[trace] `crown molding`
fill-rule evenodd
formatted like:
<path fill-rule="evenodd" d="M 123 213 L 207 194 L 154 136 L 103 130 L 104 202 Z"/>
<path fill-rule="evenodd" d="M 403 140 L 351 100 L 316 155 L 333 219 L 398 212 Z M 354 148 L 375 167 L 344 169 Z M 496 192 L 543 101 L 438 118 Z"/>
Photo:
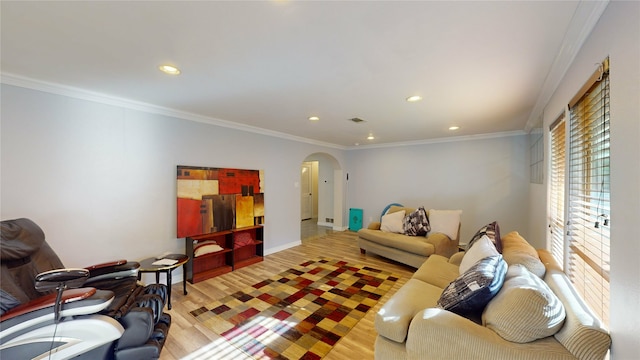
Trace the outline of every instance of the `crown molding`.
<path fill-rule="evenodd" d="M 523 135 L 529 134 L 523 130 L 517 130 L 515 131 L 501 132 L 482 134 L 460 136 L 431 139 L 420 140 L 404 142 L 400 142 L 377 144 L 353 146 L 348 147 L 347 150 L 369 149 L 376 148 L 383 148 L 407 146 L 424 145 L 453 142 L 477 140 L 489 139 Z"/>
<path fill-rule="evenodd" d="M 83 89 L 34 79 L 17 75 L 6 73 L 0 73 L 0 83 L 69 97 L 84 100 L 115 106 L 192 121 L 248 132 L 314 145 L 344 150 L 348 147 L 330 143 L 324 142 L 288 134 L 276 131 L 209 117 L 174 109 L 104 94 Z"/>
<path fill-rule="evenodd" d="M 609 0 L 589 1 L 583 1 L 579 2 L 568 28 L 559 51 L 546 78 L 535 104 L 525 125 L 524 131 L 529 132 L 540 122 L 544 108 L 566 74 L 582 46 L 589 36 L 608 5 Z"/>
<path fill-rule="evenodd" d="M 160 106 L 113 96 L 78 88 L 42 81 L 26 77 L 4 73 L 0 73 L 0 83 L 89 101 L 150 113 L 218 126 L 303 143 L 342 150 L 352 150 L 420 145 L 452 142 L 494 138 L 527 134 L 521 130 L 516 131 L 451 137 L 433 139 L 354 146 L 344 146 L 296 136 L 275 131 L 204 116 Z"/>

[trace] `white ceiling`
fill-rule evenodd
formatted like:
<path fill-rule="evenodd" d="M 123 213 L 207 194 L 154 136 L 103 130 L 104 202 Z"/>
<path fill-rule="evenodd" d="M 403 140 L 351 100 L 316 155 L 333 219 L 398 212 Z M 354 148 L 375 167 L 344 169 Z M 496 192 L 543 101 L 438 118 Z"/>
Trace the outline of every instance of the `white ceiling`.
<path fill-rule="evenodd" d="M 4 83 L 27 79 L 43 84 L 55 84 L 175 110 L 203 121 L 343 147 L 376 144 L 423 141 L 454 136 L 466 136 L 527 130 L 540 114 L 540 104 L 552 93 L 554 78 L 558 77 L 597 19 L 579 1 L 349 1 L 235 1 L 49 2 L 1 1 L 1 69 Z M 182 74 L 174 78 L 159 72 L 156 66 L 167 63 L 180 67 Z M 404 98 L 415 94 L 423 96 L 423 101 L 408 104 Z M 320 122 L 306 120 L 311 115 L 320 116 Z M 366 120 L 358 124 L 347 120 L 356 117 Z M 462 128 L 455 132 L 447 130 L 452 124 Z M 377 139 L 365 140 L 371 132 Z"/>

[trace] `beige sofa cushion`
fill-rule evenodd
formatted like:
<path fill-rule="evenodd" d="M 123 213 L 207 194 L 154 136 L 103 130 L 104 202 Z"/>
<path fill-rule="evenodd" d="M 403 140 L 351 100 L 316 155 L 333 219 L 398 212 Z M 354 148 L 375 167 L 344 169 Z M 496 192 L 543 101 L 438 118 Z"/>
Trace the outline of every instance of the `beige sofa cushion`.
<path fill-rule="evenodd" d="M 517 231 L 513 231 L 501 237 L 502 247 L 502 254 L 505 261 L 510 265 L 520 264 L 524 266 L 532 273 L 543 279 L 546 270 L 544 265 L 540 259 L 535 248 L 528 243 Z"/>
<path fill-rule="evenodd" d="M 398 249 L 415 254 L 423 256 L 429 256 L 435 253 L 435 246 L 427 241 L 427 238 L 419 236 L 415 237 L 369 229 L 359 229 L 358 236 L 369 241 L 389 247 Z"/>
<path fill-rule="evenodd" d="M 525 343 L 553 335 L 562 327 L 566 315 L 564 307 L 558 298 L 540 278 L 530 272 L 521 264 L 509 266 L 505 283 L 502 288 L 486 307 L 482 315 L 482 324 L 491 329 L 506 340 L 519 343 Z"/>
<path fill-rule="evenodd" d="M 383 305 L 376 315 L 375 320 L 375 327 L 379 335 L 383 336 L 391 340 L 401 343 L 405 341 L 411 320 L 417 313 L 427 308 L 435 306 L 437 301 L 443 289 L 417 279 L 411 278 Z"/>
<path fill-rule="evenodd" d="M 425 262 L 414 274 L 412 278 L 418 279 L 443 289 L 447 286 L 459 276 L 458 266 L 451 263 L 449 261 L 446 257 L 435 254 L 429 257 Z"/>

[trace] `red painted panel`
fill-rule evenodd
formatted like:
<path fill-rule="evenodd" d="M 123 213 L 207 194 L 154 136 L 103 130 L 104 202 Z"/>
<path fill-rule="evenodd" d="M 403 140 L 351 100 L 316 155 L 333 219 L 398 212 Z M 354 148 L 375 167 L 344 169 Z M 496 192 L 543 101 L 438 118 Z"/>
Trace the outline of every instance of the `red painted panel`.
<path fill-rule="evenodd" d="M 249 195 L 255 193 L 260 193 L 260 178 L 258 170 L 227 169 L 220 169 L 218 174 L 219 184 L 219 194 L 238 194 Z M 244 187 L 244 194 L 243 191 L 243 185 Z"/>
<path fill-rule="evenodd" d="M 201 200 L 178 198 L 177 201 L 177 212 L 178 216 L 177 223 L 177 238 L 180 238 L 199 234 L 203 233 L 202 228 L 201 204 Z"/>

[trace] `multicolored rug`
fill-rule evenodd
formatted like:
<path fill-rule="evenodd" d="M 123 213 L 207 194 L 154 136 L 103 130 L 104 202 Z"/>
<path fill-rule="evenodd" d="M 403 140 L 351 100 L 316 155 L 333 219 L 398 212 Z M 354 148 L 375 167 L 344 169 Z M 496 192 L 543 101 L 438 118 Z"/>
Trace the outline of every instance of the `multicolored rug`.
<path fill-rule="evenodd" d="M 342 261 L 319 258 L 301 264 L 280 274 L 192 311 L 193 316 L 233 345 L 257 359 L 320 359 L 327 354 L 338 341 L 350 331 L 394 284 L 399 279 L 391 273 L 361 265 L 352 265 Z"/>

